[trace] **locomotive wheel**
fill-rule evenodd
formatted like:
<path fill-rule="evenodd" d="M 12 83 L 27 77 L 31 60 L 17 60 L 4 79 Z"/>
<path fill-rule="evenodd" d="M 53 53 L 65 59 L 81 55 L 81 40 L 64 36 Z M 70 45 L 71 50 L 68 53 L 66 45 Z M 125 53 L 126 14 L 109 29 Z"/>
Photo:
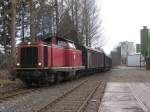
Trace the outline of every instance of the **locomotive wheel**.
<path fill-rule="evenodd" d="M 42 86 L 46 84 L 47 83 L 46 80 L 46 76 L 41 76 L 41 79 L 40 77 L 38 84 L 39 82 L 39 86 Z"/>
<path fill-rule="evenodd" d="M 39 80 L 37 86 L 41 87 L 43 84 L 41 80 Z"/>
<path fill-rule="evenodd" d="M 70 80 L 74 80 L 78 78 L 77 77 L 76 71 L 70 71 L 69 73 L 68 71 L 68 76 Z"/>
<path fill-rule="evenodd" d="M 51 78 L 50 83 L 54 83 L 55 81 L 55 74 L 52 74 L 50 78 Z"/>
<path fill-rule="evenodd" d="M 25 83 L 27 87 L 31 87 L 32 85 L 32 83 Z"/>
<path fill-rule="evenodd" d="M 80 78 L 80 73 L 78 72 L 75 73 L 75 78 L 76 80 Z"/>
<path fill-rule="evenodd" d="M 56 73 L 55 78 L 55 82 L 58 84 L 64 80 L 64 77 L 62 73 L 61 72 L 57 72 L 59 73 Z"/>
<path fill-rule="evenodd" d="M 64 72 L 64 76 L 63 74 L 64 78 L 63 81 L 66 81 L 70 79 L 69 74 L 68 72 Z"/>
<path fill-rule="evenodd" d="M 46 81 L 48 85 L 49 85 L 55 82 L 55 74 L 48 74 L 46 78 Z"/>

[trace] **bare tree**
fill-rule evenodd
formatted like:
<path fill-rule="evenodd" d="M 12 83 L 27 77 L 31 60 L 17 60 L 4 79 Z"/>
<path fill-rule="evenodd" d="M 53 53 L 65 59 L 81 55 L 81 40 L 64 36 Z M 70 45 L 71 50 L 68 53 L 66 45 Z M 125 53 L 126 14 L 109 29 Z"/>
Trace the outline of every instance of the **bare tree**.
<path fill-rule="evenodd" d="M 15 58 L 16 53 L 15 52 L 15 46 L 16 40 L 15 42 L 16 34 L 16 2 L 17 1 L 13 0 L 11 2 L 11 7 L 12 11 L 11 16 L 11 53 L 13 58 Z"/>
<path fill-rule="evenodd" d="M 100 37 L 101 39 L 101 35 L 98 32 L 101 25 L 101 22 L 98 23 L 98 18 L 99 20 L 97 12 L 96 1 L 94 0 L 83 0 L 82 5 L 83 3 L 82 8 L 83 6 L 82 13 L 82 32 L 85 37 L 84 36 L 86 43 L 87 46 L 91 46 L 92 45 L 92 41 L 93 43 L 96 39 L 97 42 Z"/>
<path fill-rule="evenodd" d="M 30 12 L 30 36 L 32 41 L 35 41 L 36 37 L 35 30 L 35 22 L 34 24 L 35 20 L 35 2 L 34 4 L 33 0 L 28 0 L 29 4 Z"/>
<path fill-rule="evenodd" d="M 101 22 L 98 23 L 98 16 L 97 11 L 96 4 L 95 0 L 26 0 L 28 3 L 29 12 L 30 16 L 30 24 L 28 28 L 30 28 L 30 36 L 32 41 L 36 41 L 37 35 L 42 34 L 43 36 L 41 37 L 46 37 L 43 35 L 47 35 L 48 31 L 52 34 L 56 33 L 60 36 L 69 36 L 73 39 L 71 40 L 75 40 L 81 44 L 84 44 L 88 46 L 97 45 L 99 44 L 99 40 L 98 42 L 97 40 L 102 37 L 102 34 L 98 32 L 100 31 L 99 28 L 101 26 Z M 49 24 L 49 28 L 47 28 L 48 26 Z"/>

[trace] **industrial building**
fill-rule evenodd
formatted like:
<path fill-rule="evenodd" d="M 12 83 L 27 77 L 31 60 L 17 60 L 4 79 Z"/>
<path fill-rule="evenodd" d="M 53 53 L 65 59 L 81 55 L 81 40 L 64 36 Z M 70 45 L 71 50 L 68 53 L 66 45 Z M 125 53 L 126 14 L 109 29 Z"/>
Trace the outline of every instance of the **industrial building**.
<path fill-rule="evenodd" d="M 121 51 L 121 64 L 127 64 L 127 57 L 128 55 L 132 55 L 135 54 L 135 47 L 133 42 L 125 41 L 120 43 Z"/>
<path fill-rule="evenodd" d="M 145 61 L 144 56 L 143 56 L 140 54 L 135 54 L 133 55 L 128 55 L 127 60 L 127 66 L 132 67 L 144 67 L 145 65 Z"/>

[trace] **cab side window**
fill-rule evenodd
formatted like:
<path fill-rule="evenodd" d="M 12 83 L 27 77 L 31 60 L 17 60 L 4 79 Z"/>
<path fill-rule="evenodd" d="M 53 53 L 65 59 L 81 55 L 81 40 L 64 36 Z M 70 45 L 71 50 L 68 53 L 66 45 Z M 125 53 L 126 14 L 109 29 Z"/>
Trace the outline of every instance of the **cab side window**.
<path fill-rule="evenodd" d="M 60 47 L 63 48 L 67 47 L 67 43 L 63 41 L 58 40 L 57 44 L 59 48 Z"/>
<path fill-rule="evenodd" d="M 70 43 L 69 41 L 68 46 L 69 44 L 69 48 L 73 48 L 76 49 L 75 45 L 73 44 L 75 43 Z"/>

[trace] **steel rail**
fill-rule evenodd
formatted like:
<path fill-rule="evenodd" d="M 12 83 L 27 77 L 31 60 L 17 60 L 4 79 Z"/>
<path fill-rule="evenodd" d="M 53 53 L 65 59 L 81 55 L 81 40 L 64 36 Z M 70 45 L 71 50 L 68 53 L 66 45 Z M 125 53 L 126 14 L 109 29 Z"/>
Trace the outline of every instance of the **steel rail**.
<path fill-rule="evenodd" d="M 72 88 L 66 92 L 62 95 L 58 97 L 52 101 L 48 104 L 38 110 L 33 110 L 33 112 L 44 112 L 50 107 L 57 102 L 69 94 L 74 91 L 82 85 L 88 81 L 89 80 L 86 80 L 82 82 L 76 86 Z"/>
<path fill-rule="evenodd" d="M 100 86 L 103 87 L 104 87 L 105 83 L 101 81 L 100 82 L 99 81 L 97 85 L 93 90 L 88 96 L 81 106 L 80 107 L 77 112 L 83 112 L 86 107 L 87 106 L 89 101 L 93 96 L 97 90 Z"/>
<path fill-rule="evenodd" d="M 22 95 L 35 91 L 35 89 L 25 90 L 27 89 L 20 89 L 16 90 L 10 93 L 6 93 L 5 95 L 0 96 L 0 102 L 6 101 L 7 99 L 12 98 L 19 95 Z"/>

